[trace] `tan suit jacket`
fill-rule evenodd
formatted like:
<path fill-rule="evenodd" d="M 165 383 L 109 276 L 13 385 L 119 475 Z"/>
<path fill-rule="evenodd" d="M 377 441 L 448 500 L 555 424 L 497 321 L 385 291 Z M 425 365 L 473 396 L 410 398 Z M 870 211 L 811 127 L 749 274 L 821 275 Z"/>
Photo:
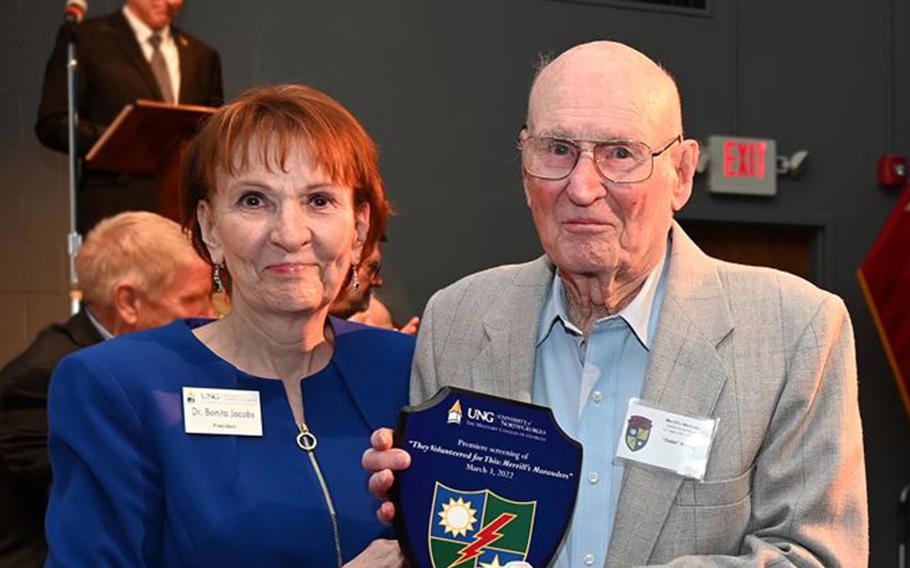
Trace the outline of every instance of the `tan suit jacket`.
<path fill-rule="evenodd" d="M 708 257 L 674 223 L 665 297 L 645 376 L 642 399 L 662 409 L 687 415 L 717 417 L 720 421 L 703 483 L 629 462 L 625 472 L 605 567 L 665 564 L 673 566 L 866 566 L 868 553 L 866 490 L 852 326 L 841 299 L 789 274 L 769 269 L 731 264 Z M 422 322 L 412 376 L 411 402 L 423 401 L 444 385 L 454 385 L 530 402 L 538 322 L 554 273 L 553 265 L 544 257 L 529 263 L 500 267 L 474 274 L 438 292 L 428 303 Z"/>

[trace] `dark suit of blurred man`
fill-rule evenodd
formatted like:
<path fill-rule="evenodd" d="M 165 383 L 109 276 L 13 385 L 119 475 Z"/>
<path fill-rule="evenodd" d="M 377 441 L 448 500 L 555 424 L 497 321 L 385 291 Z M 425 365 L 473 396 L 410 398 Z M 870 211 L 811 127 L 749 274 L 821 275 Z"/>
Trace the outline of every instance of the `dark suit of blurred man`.
<path fill-rule="evenodd" d="M 77 27 L 77 58 L 79 63 L 78 96 L 79 123 L 77 141 L 79 156 L 85 155 L 126 104 L 141 99 L 218 107 L 224 102 L 220 58 L 217 52 L 198 39 L 172 26 L 172 22 L 182 5 L 182 0 L 127 0 L 123 8 L 109 15 L 87 20 Z M 158 182 L 154 177 L 111 173 L 87 172 L 83 178 L 78 197 L 78 229 L 84 234 L 101 219 L 126 210 L 156 210 Z M 47 147 L 63 152 L 68 150 L 67 124 L 66 35 L 61 28 L 46 69 L 36 129 L 39 140 Z"/>

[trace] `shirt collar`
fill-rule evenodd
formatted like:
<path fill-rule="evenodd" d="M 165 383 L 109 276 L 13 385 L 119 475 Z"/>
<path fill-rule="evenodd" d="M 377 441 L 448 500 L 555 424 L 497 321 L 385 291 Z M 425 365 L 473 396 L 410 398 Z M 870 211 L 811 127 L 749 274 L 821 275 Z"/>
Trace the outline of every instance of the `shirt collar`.
<path fill-rule="evenodd" d="M 96 329 L 100 334 L 104 340 L 106 340 L 114 338 L 114 335 L 103 326 L 93 315 L 91 311 L 88 306 L 84 306 L 84 310 L 88 318 L 91 323 Z"/>
<path fill-rule="evenodd" d="M 670 250 L 670 242 L 668 238 L 665 252 L 647 278 L 633 300 L 619 313 L 596 320 L 595 324 L 613 319 L 620 318 L 627 323 L 645 349 L 649 350 L 653 332 L 650 328 L 652 312 L 655 306 L 655 298 L 659 284 L 662 279 Z M 536 345 L 539 346 L 548 336 L 556 322 L 560 322 L 571 333 L 582 336 L 582 331 L 572 323 L 568 315 L 565 296 L 565 286 L 557 270 L 543 311 L 540 329 Z"/>
<path fill-rule="evenodd" d="M 140 44 L 144 44 L 154 32 L 151 28 L 130 10 L 128 5 L 124 5 L 122 11 L 127 21 L 132 29 Z M 162 45 L 170 39 L 170 26 L 165 26 L 160 32 Z"/>

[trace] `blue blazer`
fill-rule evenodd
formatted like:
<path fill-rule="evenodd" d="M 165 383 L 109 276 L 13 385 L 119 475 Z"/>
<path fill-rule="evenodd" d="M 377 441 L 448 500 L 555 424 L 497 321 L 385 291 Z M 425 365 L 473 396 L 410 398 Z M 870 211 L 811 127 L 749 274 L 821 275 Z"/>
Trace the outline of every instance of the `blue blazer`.
<path fill-rule="evenodd" d="M 61 362 L 52 378 L 49 401 L 49 446 L 54 479 L 46 524 L 50 552 L 46 566 L 144 567 L 149 566 L 337 566 L 334 533 L 325 499 L 310 459 L 296 444 L 297 429 L 281 381 L 247 375 L 213 353 L 192 335 L 192 328 L 206 322 L 186 320 L 153 330 L 129 334 L 70 355 Z M 406 403 L 414 339 L 409 336 L 329 318 L 335 332 L 335 350 L 327 368 L 301 382 L 306 423 L 319 440 L 315 453 L 336 508 L 344 562 L 351 560 L 376 537 L 392 538 L 391 530 L 380 525 L 374 516 L 378 503 L 367 491 L 367 474 L 359 463 L 374 428 L 394 425 L 399 409 Z M 186 434 L 183 419 L 182 387 L 239 389 L 260 392 L 263 437 Z"/>

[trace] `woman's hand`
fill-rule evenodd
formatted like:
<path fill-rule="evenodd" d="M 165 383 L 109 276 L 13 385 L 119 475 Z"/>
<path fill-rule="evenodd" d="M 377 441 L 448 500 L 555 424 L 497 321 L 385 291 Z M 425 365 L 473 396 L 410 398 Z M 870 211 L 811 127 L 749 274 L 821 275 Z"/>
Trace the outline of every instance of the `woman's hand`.
<path fill-rule="evenodd" d="M 388 539 L 378 539 L 371 542 L 367 548 L 351 561 L 345 564 L 342 568 L 397 568 L 408 567 L 401 550 L 397 541 Z"/>

